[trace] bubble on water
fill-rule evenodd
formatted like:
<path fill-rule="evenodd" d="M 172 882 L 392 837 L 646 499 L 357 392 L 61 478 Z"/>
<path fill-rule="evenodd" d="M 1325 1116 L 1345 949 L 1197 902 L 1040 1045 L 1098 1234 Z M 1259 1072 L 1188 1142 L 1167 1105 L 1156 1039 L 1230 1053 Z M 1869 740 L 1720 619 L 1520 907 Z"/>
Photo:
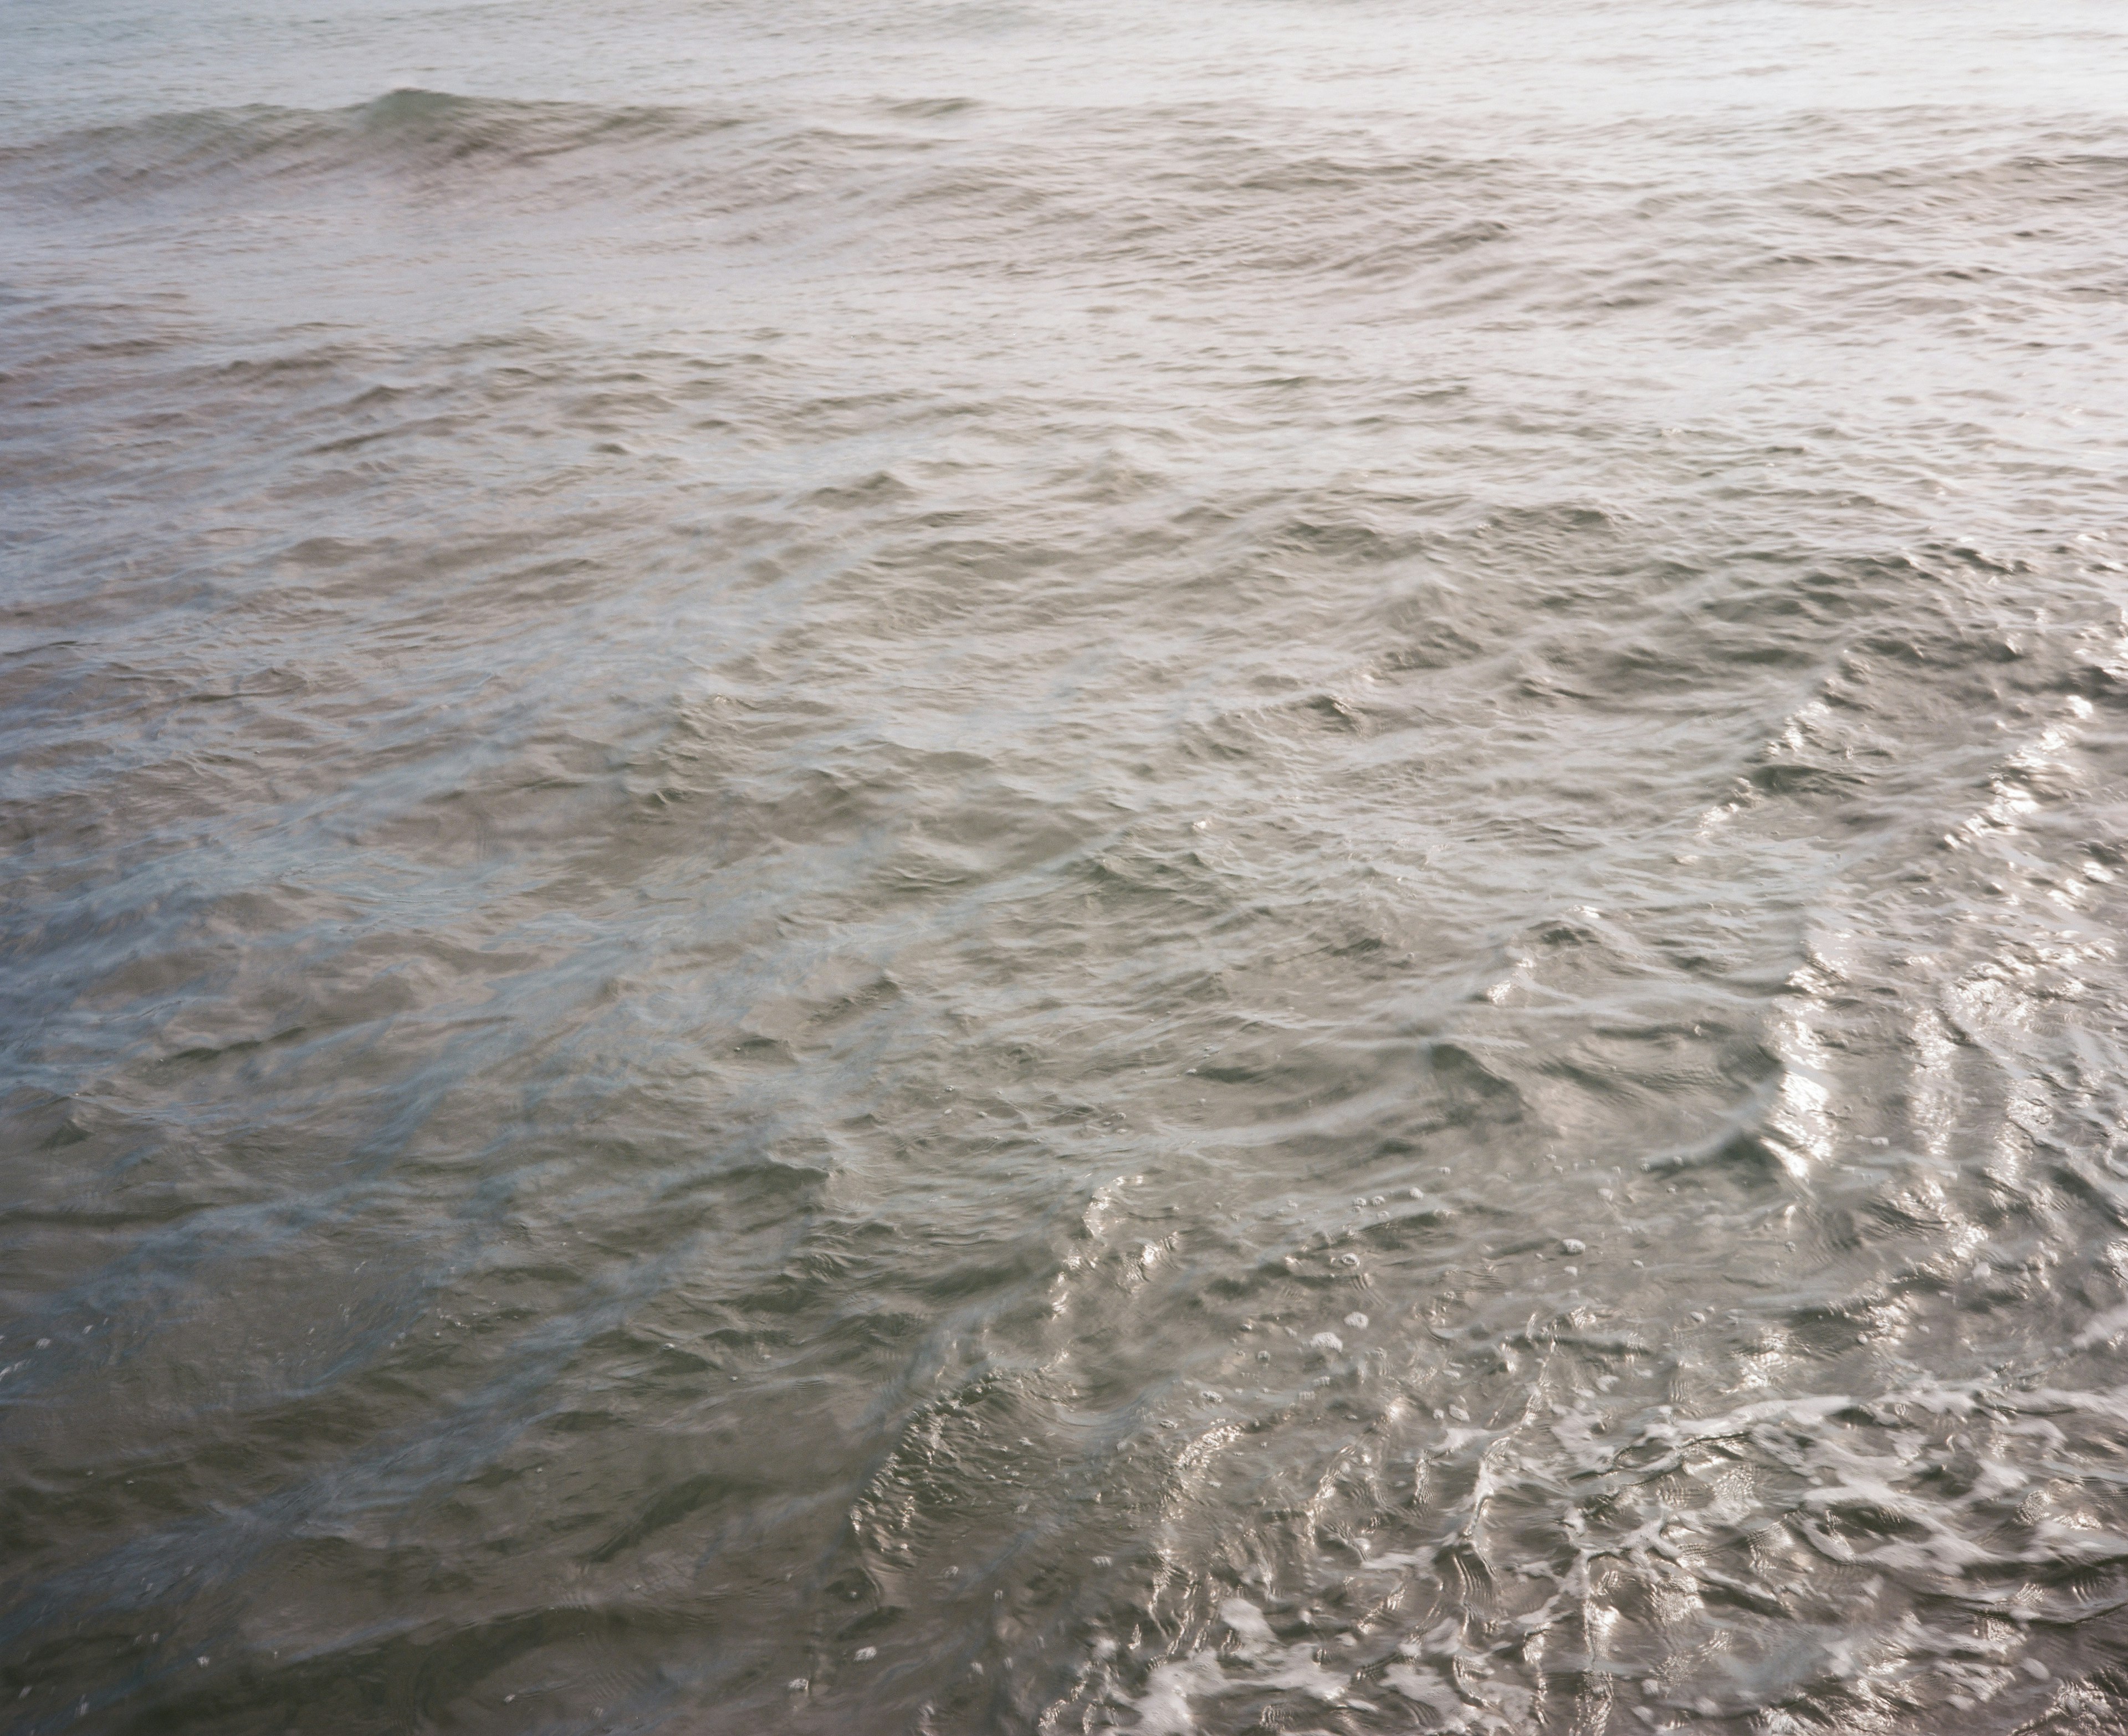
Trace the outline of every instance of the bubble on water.
<path fill-rule="evenodd" d="M 876 1647 L 866 1646 L 857 1649 L 853 1655 L 853 1660 L 860 1662 L 871 1661 L 877 1656 L 877 1650 Z"/>
<path fill-rule="evenodd" d="M 1577 1238 L 1565 1238 L 1560 1245 L 1561 1252 L 1569 1255 L 1578 1255 L 1585 1252 L 1587 1245 Z"/>
<path fill-rule="evenodd" d="M 1365 1329 L 1370 1324 L 1369 1316 L 1363 1312 L 1353 1311 L 1345 1316 L 1343 1323 L 1348 1326 L 1358 1329 Z"/>
<path fill-rule="evenodd" d="M 1335 1333 L 1326 1330 L 1314 1335 L 1309 1341 L 1312 1347 L 1331 1350 L 1342 1351 L 1344 1347 L 1342 1341 Z"/>

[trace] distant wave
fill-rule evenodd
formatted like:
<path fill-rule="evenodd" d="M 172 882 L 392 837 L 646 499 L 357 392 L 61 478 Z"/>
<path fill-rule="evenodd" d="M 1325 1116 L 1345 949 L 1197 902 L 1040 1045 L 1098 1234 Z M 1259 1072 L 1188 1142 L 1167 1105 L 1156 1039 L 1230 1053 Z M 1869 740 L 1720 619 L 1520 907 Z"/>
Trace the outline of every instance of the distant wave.
<path fill-rule="evenodd" d="M 297 181 L 366 168 L 434 173 L 533 165 L 596 149 L 673 143 L 717 133 L 738 124 L 739 116 L 692 109 L 516 101 L 401 88 L 361 105 L 325 111 L 262 106 L 169 113 L 127 124 L 73 130 L 41 142 L 0 150 L 0 174 L 17 187 L 78 202 L 259 179 Z"/>

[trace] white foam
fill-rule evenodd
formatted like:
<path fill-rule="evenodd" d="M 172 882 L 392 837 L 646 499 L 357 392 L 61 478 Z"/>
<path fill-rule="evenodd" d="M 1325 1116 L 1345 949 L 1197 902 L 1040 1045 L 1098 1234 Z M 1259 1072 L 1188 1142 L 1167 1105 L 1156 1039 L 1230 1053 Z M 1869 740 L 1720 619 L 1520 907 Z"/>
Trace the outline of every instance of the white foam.
<path fill-rule="evenodd" d="M 1324 1667 L 1307 1643 L 1280 1646 L 1261 1610 L 1242 1597 L 1224 1599 L 1218 1607 L 1218 1619 L 1234 1637 L 1232 1656 L 1203 1648 L 1183 1658 L 1165 1660 L 1153 1667 L 1142 1694 L 1126 1702 L 1138 1713 L 1137 1729 L 1151 1736 L 1184 1736 L 1199 1729 L 1194 1701 L 1244 1690 L 1283 1689 L 1304 1693 L 1327 1705 L 1344 1700 L 1351 1677 Z"/>

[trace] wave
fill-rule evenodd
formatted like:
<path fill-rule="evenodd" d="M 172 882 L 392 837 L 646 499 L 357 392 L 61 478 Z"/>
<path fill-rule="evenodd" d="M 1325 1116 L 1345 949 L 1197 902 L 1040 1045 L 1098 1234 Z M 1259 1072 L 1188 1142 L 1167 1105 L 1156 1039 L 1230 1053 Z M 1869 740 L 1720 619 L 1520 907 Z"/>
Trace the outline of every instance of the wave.
<path fill-rule="evenodd" d="M 327 111 L 259 105 L 162 114 L 129 123 L 72 130 L 40 142 L 0 149 L 0 175 L 17 187 L 75 203 L 250 181 L 296 181 L 361 168 L 433 175 L 462 168 L 485 171 L 539 165 L 593 149 L 663 145 L 705 137 L 741 125 L 741 116 L 677 107 L 629 107 L 469 97 L 416 88 L 398 88 L 364 103 Z"/>
<path fill-rule="evenodd" d="M 2073 341 L 2080 308 L 2118 289 L 2106 216 L 2117 205 L 2124 163 L 2093 137 L 2051 131 L 2039 150 L 1975 154 L 1940 129 L 1916 141 L 1928 159 L 1798 178 L 1791 171 L 1747 187 L 1650 186 L 1509 154 L 1442 151 L 1376 117 L 1329 127 L 1252 103 L 1004 111 L 953 97 L 806 111 L 523 101 L 403 88 L 344 109 L 245 107 L 166 114 L 0 149 L 0 185 L 45 216 L 135 218 L 143 205 L 197 213 L 343 193 L 475 206 L 482 221 L 513 207 L 573 208 L 601 224 L 627 211 L 632 248 L 791 254 L 810 272 L 829 254 L 895 278 L 938 269 L 959 279 L 1046 280 L 1219 303 L 1239 280 L 1305 287 L 1347 317 L 1452 325 L 1522 320 L 1565 330 L 1665 318 L 1671 347 L 1727 352 L 1779 334 L 1817 341 L 1868 326 L 1954 343 L 1976 319 L 2049 343 Z M 1625 147 L 1622 133 L 1589 128 L 1580 157 L 1592 169 Z"/>

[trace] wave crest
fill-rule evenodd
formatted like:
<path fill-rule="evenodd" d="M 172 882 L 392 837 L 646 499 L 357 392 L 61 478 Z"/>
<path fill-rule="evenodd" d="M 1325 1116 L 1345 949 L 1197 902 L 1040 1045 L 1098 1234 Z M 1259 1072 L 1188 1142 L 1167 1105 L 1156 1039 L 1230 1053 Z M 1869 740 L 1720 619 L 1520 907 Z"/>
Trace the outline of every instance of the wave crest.
<path fill-rule="evenodd" d="M 592 149 L 662 145 L 711 135 L 738 124 L 738 117 L 693 109 L 497 99 L 406 88 L 344 109 L 314 111 L 260 105 L 164 114 L 133 122 L 74 130 L 36 144 L 0 150 L 0 171 L 20 189 L 74 202 L 150 195 L 205 187 L 225 192 L 232 183 L 300 181 L 363 170 L 423 175 L 533 166 Z"/>

